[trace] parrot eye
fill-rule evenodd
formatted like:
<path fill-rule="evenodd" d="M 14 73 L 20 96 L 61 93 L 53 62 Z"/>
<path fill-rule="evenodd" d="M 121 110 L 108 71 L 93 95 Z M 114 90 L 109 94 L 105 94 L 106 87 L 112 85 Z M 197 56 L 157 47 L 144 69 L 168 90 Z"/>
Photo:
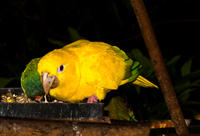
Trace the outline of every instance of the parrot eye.
<path fill-rule="evenodd" d="M 66 67 L 64 65 L 60 65 L 60 66 L 57 70 L 58 73 L 60 73 L 64 71 L 64 67 Z"/>

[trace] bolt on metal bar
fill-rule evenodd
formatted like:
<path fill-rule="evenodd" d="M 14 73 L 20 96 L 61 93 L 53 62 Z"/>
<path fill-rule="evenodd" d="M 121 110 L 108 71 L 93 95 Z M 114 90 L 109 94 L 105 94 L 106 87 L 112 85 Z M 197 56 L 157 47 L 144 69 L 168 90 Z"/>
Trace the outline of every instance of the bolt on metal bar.
<path fill-rule="evenodd" d="M 173 86 L 166 67 L 155 35 L 147 12 L 144 4 L 143 0 L 130 0 L 131 3 L 137 18 L 145 43 L 151 59 L 156 74 L 162 91 L 172 119 L 175 126 L 176 132 L 179 135 L 185 134 L 189 134 L 189 131 L 187 127 L 185 122 L 184 117 L 177 99 Z"/>

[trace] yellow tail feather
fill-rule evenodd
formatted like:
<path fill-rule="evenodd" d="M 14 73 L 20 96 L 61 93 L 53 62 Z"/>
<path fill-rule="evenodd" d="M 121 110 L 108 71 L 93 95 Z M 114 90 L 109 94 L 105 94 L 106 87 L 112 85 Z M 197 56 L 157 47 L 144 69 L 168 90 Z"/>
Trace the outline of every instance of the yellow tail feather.
<path fill-rule="evenodd" d="M 157 88 L 158 90 L 158 86 L 152 83 L 140 75 L 139 75 L 135 81 L 131 83 L 137 85 L 144 87 L 146 87 Z"/>

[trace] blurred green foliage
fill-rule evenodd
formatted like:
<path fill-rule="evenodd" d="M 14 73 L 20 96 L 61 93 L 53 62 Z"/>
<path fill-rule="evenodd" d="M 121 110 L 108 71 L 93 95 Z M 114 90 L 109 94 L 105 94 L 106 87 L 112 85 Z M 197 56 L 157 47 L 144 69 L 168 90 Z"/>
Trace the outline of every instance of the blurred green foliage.
<path fill-rule="evenodd" d="M 170 75 L 179 102 L 182 108 L 184 114 L 186 118 L 193 118 L 193 114 L 194 115 L 200 112 L 199 106 L 200 106 L 199 96 L 200 78 L 200 68 L 199 70 L 191 71 L 192 67 L 192 59 L 190 59 L 184 62 L 180 62 L 181 56 L 182 55 L 178 55 L 169 60 L 166 60 L 166 66 Z M 162 95 L 162 94 L 161 90 L 155 90 L 143 88 L 136 86 L 137 93 L 134 93 L 137 95 L 132 98 L 132 99 L 136 98 L 137 100 L 133 102 L 137 103 L 138 98 L 140 103 L 139 105 L 135 104 L 137 108 L 134 110 L 138 111 L 138 114 L 144 113 L 147 115 L 146 117 L 142 115 L 136 115 L 141 117 L 143 117 L 139 119 L 148 119 L 152 120 L 157 119 L 170 119 L 170 117 L 166 104 Z M 152 64 L 149 58 L 145 57 L 141 52 L 141 51 L 137 49 L 134 49 L 130 52 L 128 52 L 129 56 L 137 60 L 142 64 L 144 68 L 144 72 L 142 74 L 150 80 L 155 82 L 155 78 L 156 79 Z M 180 66 L 177 68 L 178 63 Z M 132 89 L 128 89 L 129 91 Z"/>
<path fill-rule="evenodd" d="M 1 69 L 0 74 L 0 87 L 19 87 L 21 74 L 25 67 L 31 59 L 39 57 L 56 48 L 59 48 L 71 42 L 81 38 L 105 42 L 119 46 L 123 50 L 132 58 L 137 60 L 144 66 L 143 76 L 158 85 L 152 64 L 148 56 L 138 23 L 129 0 L 100 0 L 94 1 L 90 0 L 86 1 L 76 0 L 61 1 L 45 0 L 9 0 L 0 2 L 0 65 Z M 179 101 L 185 116 L 190 118 L 199 111 L 199 91 L 200 80 L 198 46 L 200 43 L 198 34 L 200 30 L 199 23 L 200 14 L 199 1 L 190 1 L 186 0 L 182 1 L 164 0 L 144 0 L 148 12 L 151 20 L 162 52 Z M 140 120 L 151 119 L 165 119 L 170 117 L 162 94 L 161 90 L 141 88 L 140 87 L 127 84 L 119 88 L 119 91 L 111 92 L 107 95 L 112 97 L 125 93 L 130 104 L 131 104 L 136 117 Z M 108 103 L 109 100 L 104 101 Z"/>
<path fill-rule="evenodd" d="M 104 116 L 108 116 L 112 119 L 123 120 L 131 121 L 135 121 L 137 122 L 137 120 L 135 118 L 135 117 L 132 107 L 128 101 L 127 98 L 127 96 L 123 95 L 119 96 L 116 96 L 111 98 L 104 108 L 105 112 Z"/>

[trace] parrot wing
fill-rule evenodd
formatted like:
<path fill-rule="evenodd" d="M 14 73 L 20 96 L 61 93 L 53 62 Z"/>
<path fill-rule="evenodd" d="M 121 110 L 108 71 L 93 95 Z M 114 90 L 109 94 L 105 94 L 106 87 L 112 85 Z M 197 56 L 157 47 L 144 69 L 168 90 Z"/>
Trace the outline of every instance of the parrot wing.
<path fill-rule="evenodd" d="M 119 56 L 117 52 L 113 50 L 112 46 L 106 43 L 100 42 L 91 42 L 87 40 L 80 40 L 76 42 L 75 42 L 64 47 L 63 49 L 66 50 L 74 51 L 79 58 L 81 66 L 81 76 L 83 81 L 89 84 L 94 85 L 98 87 L 108 89 L 108 90 L 117 89 L 121 82 L 124 76 L 126 65 L 123 58 Z"/>

